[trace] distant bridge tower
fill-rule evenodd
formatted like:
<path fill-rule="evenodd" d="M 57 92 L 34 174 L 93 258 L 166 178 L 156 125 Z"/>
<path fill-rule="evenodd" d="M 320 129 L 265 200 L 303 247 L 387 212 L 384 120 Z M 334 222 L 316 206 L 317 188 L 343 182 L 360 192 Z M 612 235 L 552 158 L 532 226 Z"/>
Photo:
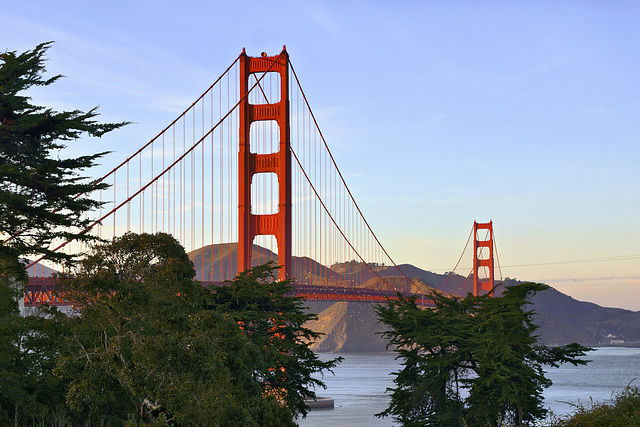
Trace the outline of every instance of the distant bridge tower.
<path fill-rule="evenodd" d="M 289 279 L 291 272 L 292 234 L 291 225 L 292 196 L 291 187 L 291 164 L 289 98 L 289 58 L 285 47 L 280 55 L 269 57 L 263 53 L 261 57 L 248 57 L 243 49 L 240 59 L 240 94 L 241 100 L 239 118 L 239 213 L 238 271 L 245 271 L 251 267 L 253 241 L 257 235 L 273 235 L 277 242 L 278 264 L 283 266 L 279 273 L 280 280 Z M 278 212 L 270 214 L 253 214 L 251 202 L 253 176 L 260 173 L 275 173 L 278 181 Z M 268 120 L 275 121 L 279 127 L 279 150 L 273 153 L 259 154 L 251 152 L 250 141 L 251 123 Z M 274 103 L 254 104 L 249 103 L 249 78 L 253 73 L 256 81 L 266 72 L 278 73 L 280 78 L 280 100 Z"/>
<path fill-rule="evenodd" d="M 474 239 L 473 278 L 473 294 L 476 296 L 489 292 L 494 286 L 494 247 L 492 221 L 488 223 L 478 223 L 474 220 L 473 233 Z M 489 275 L 488 279 L 479 279 L 479 273 L 480 269 L 485 267 L 488 269 Z M 478 234 L 480 230 L 487 230 L 488 238 L 485 240 L 481 240 Z M 488 253 L 484 249 L 488 249 Z"/>

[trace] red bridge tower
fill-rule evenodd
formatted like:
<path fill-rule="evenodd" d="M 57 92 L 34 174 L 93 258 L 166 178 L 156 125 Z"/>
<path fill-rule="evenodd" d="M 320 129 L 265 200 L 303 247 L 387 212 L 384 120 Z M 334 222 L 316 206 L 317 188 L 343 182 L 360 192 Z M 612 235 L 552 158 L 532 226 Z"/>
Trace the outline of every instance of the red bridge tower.
<path fill-rule="evenodd" d="M 263 53 L 261 57 L 248 57 L 243 49 L 240 59 L 240 94 L 241 100 L 239 118 L 239 213 L 238 272 L 251 268 L 252 249 L 254 238 L 259 235 L 273 235 L 277 242 L 278 264 L 284 267 L 279 271 L 279 279 L 289 279 L 291 271 L 292 234 L 291 227 L 291 211 L 292 207 L 289 98 L 289 59 L 285 47 L 278 56 L 269 57 Z M 260 173 L 275 173 L 278 180 L 278 212 L 271 214 L 253 214 L 251 207 L 251 185 L 253 176 Z M 251 126 L 252 122 L 272 120 L 279 125 L 279 150 L 273 153 L 259 154 L 251 152 L 250 141 Z M 278 103 L 250 104 L 249 99 L 249 78 L 253 73 L 258 85 L 263 73 L 278 72 L 280 79 L 280 97 Z"/>
<path fill-rule="evenodd" d="M 492 220 L 488 223 L 478 223 L 474 221 L 473 233 L 474 239 L 473 279 L 473 293 L 475 297 L 482 293 L 486 293 L 492 290 L 494 286 L 494 250 L 493 237 Z M 488 279 L 479 279 L 479 269 L 487 266 L 489 274 Z M 478 234 L 479 230 L 487 230 L 488 238 L 485 240 L 481 240 Z M 488 258 L 484 250 L 486 247 L 488 250 Z"/>

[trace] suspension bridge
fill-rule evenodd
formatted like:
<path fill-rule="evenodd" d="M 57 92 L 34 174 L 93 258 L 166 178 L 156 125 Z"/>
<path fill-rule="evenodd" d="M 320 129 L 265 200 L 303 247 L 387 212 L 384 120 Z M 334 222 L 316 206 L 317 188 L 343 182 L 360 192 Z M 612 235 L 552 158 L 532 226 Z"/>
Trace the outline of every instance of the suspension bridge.
<path fill-rule="evenodd" d="M 111 186 L 93 195 L 104 204 L 99 210 L 91 213 L 95 219 L 91 227 L 76 232 L 93 234 L 107 240 L 127 232 L 169 232 L 184 245 L 196 267 L 196 279 L 207 285 L 217 285 L 256 265 L 272 260 L 281 266 L 278 279 L 294 279 L 294 294 L 313 300 L 382 301 L 399 293 L 425 299 L 432 288 L 423 280 L 407 276 L 388 254 L 366 220 L 331 153 L 285 47 L 279 55 L 251 57 L 244 50 L 216 81 L 181 114 L 153 138 L 98 180 Z M 457 275 L 455 267 L 444 282 L 452 278 L 459 281 L 458 289 L 468 282 L 473 284 L 473 294 L 487 293 L 494 285 L 494 248 L 493 227 L 490 223 L 475 223 L 464 251 L 473 237 L 473 268 L 467 275 Z M 56 266 L 36 261 L 29 264 L 31 277 L 25 292 L 25 306 L 47 303 L 57 305 L 70 303 L 54 292 L 55 284 L 48 275 Z M 88 248 L 76 242 L 61 241 L 54 244 L 56 249 L 70 253 L 85 252 Z"/>

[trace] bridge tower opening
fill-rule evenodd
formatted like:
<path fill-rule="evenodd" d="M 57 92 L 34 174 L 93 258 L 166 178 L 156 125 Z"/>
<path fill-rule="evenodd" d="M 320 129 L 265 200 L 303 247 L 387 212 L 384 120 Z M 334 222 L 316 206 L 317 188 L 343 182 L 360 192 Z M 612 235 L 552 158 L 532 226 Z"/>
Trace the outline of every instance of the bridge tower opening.
<path fill-rule="evenodd" d="M 238 234 L 238 272 L 245 271 L 251 267 L 252 249 L 255 237 L 262 235 L 275 237 L 277 243 L 278 265 L 282 266 L 279 272 L 279 280 L 290 279 L 291 269 L 292 239 L 291 220 L 292 214 L 291 165 L 289 95 L 289 58 L 285 47 L 279 55 L 270 57 L 263 53 L 261 57 L 248 57 L 243 49 L 240 59 L 240 93 L 239 128 L 239 159 L 238 168 L 239 180 L 238 219 L 239 223 Z M 275 173 L 278 183 L 278 212 L 266 214 L 252 213 L 252 181 L 255 175 L 263 173 Z M 251 151 L 250 142 L 251 123 L 269 120 L 276 122 L 279 128 L 279 138 L 278 151 L 270 153 L 255 153 Z M 264 96 L 264 103 L 250 103 L 249 91 L 262 91 L 261 78 L 268 73 L 279 73 L 280 95 L 277 101 Z M 250 86 L 250 80 L 256 82 Z"/>
<path fill-rule="evenodd" d="M 473 231 L 474 241 L 473 276 L 473 295 L 477 296 L 491 291 L 494 286 L 494 247 L 492 221 L 485 223 L 474 222 Z M 488 278 L 481 279 L 479 273 L 481 269 L 488 272 Z M 478 235 L 481 230 L 486 230 L 486 237 Z"/>

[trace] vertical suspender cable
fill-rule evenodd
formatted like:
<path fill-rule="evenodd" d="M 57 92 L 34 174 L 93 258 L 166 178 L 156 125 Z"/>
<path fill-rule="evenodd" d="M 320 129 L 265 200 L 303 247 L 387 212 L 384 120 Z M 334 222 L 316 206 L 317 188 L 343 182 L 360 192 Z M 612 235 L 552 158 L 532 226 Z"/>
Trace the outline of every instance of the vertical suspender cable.
<path fill-rule="evenodd" d="M 224 174 L 224 136 L 222 131 L 220 134 L 219 157 L 219 201 L 220 211 L 219 215 L 220 223 L 220 242 L 225 243 L 224 236 L 224 194 L 223 190 Z M 220 266 L 220 281 L 224 280 L 222 269 L 229 268 L 224 263 L 223 253 L 220 252 L 219 260 Z M 219 115 L 222 115 L 222 87 L 219 93 Z M 219 249 L 222 251 L 222 245 Z M 227 80 L 227 87 L 228 85 L 228 78 Z"/>
<path fill-rule="evenodd" d="M 169 181 L 170 192 L 169 190 L 170 199 L 173 203 L 170 208 L 171 214 L 170 220 L 172 223 L 170 228 L 175 236 L 176 232 L 176 181 L 175 174 L 176 170 L 175 169 L 170 172 L 169 176 L 170 182 Z M 172 149 L 173 151 L 172 162 L 175 162 L 176 156 L 176 150 L 175 127 L 175 123 L 172 127 Z M 174 173 L 172 178 L 171 173 Z"/>
<path fill-rule="evenodd" d="M 149 190 L 150 198 L 150 218 L 151 222 L 150 227 L 150 232 L 153 233 L 155 232 L 154 213 L 154 189 L 152 186 Z M 154 175 L 154 144 L 152 141 L 151 148 L 151 162 L 150 179 L 153 179 Z"/>
<path fill-rule="evenodd" d="M 214 155 L 214 136 L 212 133 L 211 138 L 211 209 L 211 243 L 209 276 L 208 280 L 213 281 L 214 279 L 213 275 L 214 261 L 214 245 L 216 244 L 215 235 L 215 211 L 214 207 L 215 205 L 214 184 L 215 180 Z M 213 126 L 214 118 L 214 93 L 212 90 L 210 97 L 210 120 L 211 126 Z M 222 135 L 222 131 L 220 131 L 220 135 Z M 220 264 L 218 268 L 221 268 Z"/>
<path fill-rule="evenodd" d="M 99 192 L 99 199 L 100 203 L 99 212 L 100 217 L 102 217 L 103 196 L 103 189 L 100 189 Z M 98 237 L 101 238 L 102 238 L 102 225 L 101 223 L 98 227 Z"/>
<path fill-rule="evenodd" d="M 186 237 L 186 225 L 187 217 L 185 209 L 186 201 L 186 195 L 187 183 L 186 176 L 187 162 L 185 158 L 181 162 L 181 200 L 180 204 L 181 220 L 181 228 L 180 232 L 181 240 L 184 244 Z M 186 152 L 186 115 L 183 119 L 183 135 L 182 139 L 183 143 L 183 153 Z"/>
<path fill-rule="evenodd" d="M 126 189 L 127 199 L 128 199 L 130 195 L 129 188 L 130 179 L 129 178 L 129 162 L 127 162 L 126 171 L 126 181 L 127 181 L 126 185 Z M 130 203 L 131 202 L 127 203 L 127 232 L 131 231 L 130 230 Z"/>
<path fill-rule="evenodd" d="M 200 199 L 201 206 L 201 228 L 200 232 L 201 240 L 201 280 L 205 281 L 205 262 L 204 264 L 205 256 L 205 183 L 205 144 L 203 143 L 201 147 L 201 201 Z M 202 104 L 202 133 L 204 136 L 205 130 L 205 100 L 203 97 Z"/>
<path fill-rule="evenodd" d="M 229 241 L 236 241 L 235 236 L 233 236 L 231 227 L 233 222 L 232 218 L 235 205 L 233 205 L 231 180 L 235 178 L 233 174 L 233 166 L 235 163 L 235 158 L 231 157 L 237 155 L 232 149 L 232 136 L 233 138 L 231 127 L 228 131 L 226 147 L 227 153 L 227 176 L 224 182 L 225 182 L 226 205 L 226 212 L 227 214 L 225 227 L 227 231 Z M 229 258 L 227 268 L 228 279 L 230 279 L 234 276 L 231 274 L 234 264 L 231 258 Z M 228 102 L 229 104 L 230 94 L 228 91 L 227 96 Z M 237 72 L 236 77 L 237 79 Z"/>
<path fill-rule="evenodd" d="M 166 176 L 163 176 L 162 181 L 162 196 L 163 194 L 162 201 L 162 224 L 161 229 L 166 232 L 169 233 L 168 225 L 169 224 L 165 225 L 165 221 L 167 220 L 167 215 L 168 207 L 165 207 L 165 203 L 167 199 L 167 194 L 168 192 L 166 186 Z M 162 170 L 166 169 L 165 168 L 165 135 L 163 132 L 162 139 Z"/>
<path fill-rule="evenodd" d="M 145 195 L 144 191 L 141 195 L 141 207 L 139 215 L 140 229 L 143 234 L 144 232 L 144 222 L 145 200 Z M 139 181 L 141 187 L 142 185 L 142 154 L 139 154 Z"/>
<path fill-rule="evenodd" d="M 113 188 L 114 189 L 113 196 L 113 205 L 115 209 L 116 203 L 116 174 L 114 171 L 113 177 L 114 181 Z M 112 238 L 115 237 L 116 231 L 116 214 L 114 211 L 113 220 L 113 229 Z"/>

